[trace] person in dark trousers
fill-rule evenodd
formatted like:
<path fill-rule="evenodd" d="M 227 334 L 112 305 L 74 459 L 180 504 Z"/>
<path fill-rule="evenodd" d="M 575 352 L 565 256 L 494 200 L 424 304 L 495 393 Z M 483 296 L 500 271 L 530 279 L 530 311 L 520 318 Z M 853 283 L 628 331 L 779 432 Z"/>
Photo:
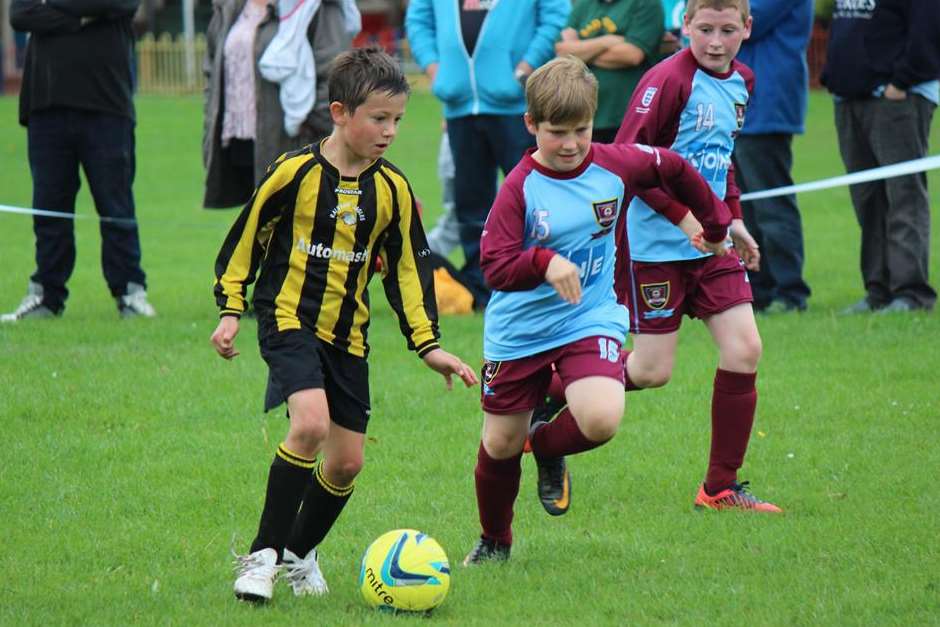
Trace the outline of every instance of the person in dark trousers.
<path fill-rule="evenodd" d="M 84 170 L 101 222 L 103 274 L 122 317 L 152 317 L 156 313 L 146 297 L 146 276 L 141 266 L 141 252 L 132 188 L 135 172 L 135 112 L 132 97 L 132 20 L 139 0 L 12 0 L 10 24 L 17 30 L 30 32 L 20 97 L 19 122 L 27 128 L 29 161 L 33 182 L 33 206 L 40 210 L 73 213 L 80 184 L 79 165 Z M 4 322 L 61 316 L 68 294 L 66 284 L 74 268 L 76 253 L 73 220 L 38 215 L 33 218 L 36 241 L 36 271 L 30 278 L 27 295 L 16 310 L 0 318 Z"/>
<path fill-rule="evenodd" d="M 842 159 L 848 173 L 920 158 L 927 155 L 930 124 L 940 96 L 940 15 L 935 0 L 880 0 L 864 3 L 837 0 L 831 25 L 822 82 L 834 96 L 836 125 Z M 922 173 L 853 185 L 849 188 L 861 233 L 861 270 L 866 296 L 843 311 L 847 314 L 886 311 L 932 310 L 937 296 L 928 279 L 930 209 L 926 174 Z"/>
<path fill-rule="evenodd" d="M 738 186 L 743 193 L 793 185 L 791 171 L 793 160 L 791 144 L 794 134 L 803 134 L 808 100 L 808 72 L 805 54 L 813 25 L 813 0 L 751 0 L 750 5 L 753 21 L 752 34 L 741 46 L 737 59 L 753 69 L 756 80 L 744 125 L 736 141 L 733 158 Z M 744 222 L 761 249 L 761 269 L 748 271 L 756 312 L 774 313 L 805 310 L 811 291 L 803 277 L 804 251 L 801 217 L 795 194 L 742 202 Z"/>

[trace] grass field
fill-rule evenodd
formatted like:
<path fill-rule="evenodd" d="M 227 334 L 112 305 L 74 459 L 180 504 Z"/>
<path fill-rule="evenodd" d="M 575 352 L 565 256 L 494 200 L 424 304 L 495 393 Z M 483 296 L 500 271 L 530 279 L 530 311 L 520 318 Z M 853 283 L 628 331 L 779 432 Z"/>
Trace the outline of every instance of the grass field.
<path fill-rule="evenodd" d="M 79 255 L 67 311 L 60 320 L 0 327 L 0 419 L 5 435 L 0 460 L 0 572 L 4 572 L 0 624 L 411 624 L 415 619 L 374 614 L 360 602 L 356 585 L 360 554 L 373 538 L 394 527 L 415 527 L 439 539 L 455 567 L 478 534 L 472 476 L 480 428 L 477 391 L 444 392 L 442 381 L 403 350 L 404 342 L 379 290 L 374 296 L 372 374 L 373 420 L 357 492 L 322 549 L 322 565 L 332 591 L 327 598 L 297 600 L 281 585 L 271 606 L 259 610 L 234 601 L 228 551 L 233 537 L 243 551 L 254 534 L 268 465 L 287 427 L 282 416 L 260 412 L 265 375 L 250 321 L 243 324 L 239 359 L 223 363 L 207 343 L 217 317 L 210 291 L 214 255 L 236 212 L 201 210 L 200 100 L 139 98 L 137 199 L 150 296 L 160 315 L 154 320 L 120 321 L 101 275 L 96 221 L 77 221 Z M 536 502 L 532 459 L 525 460 L 513 558 L 507 565 L 454 570 L 451 595 L 431 620 L 454 625 L 531 624 L 940 624 L 940 383 L 940 315 L 839 317 L 835 312 L 859 298 L 858 231 L 846 189 L 801 195 L 807 251 L 806 277 L 815 291 L 806 314 L 760 318 L 765 350 L 760 370 L 758 417 L 743 477 L 788 512 L 780 517 L 697 514 L 690 505 L 705 466 L 709 433 L 709 398 L 716 357 L 702 324 L 685 325 L 674 380 L 666 389 L 631 394 L 621 432 L 610 445 L 571 461 L 574 504 L 568 516 L 551 520 Z M 440 113 L 432 97 L 416 93 L 390 157 L 407 172 L 433 219 L 439 192 L 435 172 Z M 828 98 L 813 94 L 807 134 L 795 142 L 795 179 L 802 182 L 842 173 Z M 0 310 L 12 310 L 22 297 L 34 261 L 30 218 L 0 213 Z M 31 192 L 24 131 L 16 125 L 16 100 L 0 98 L 0 204 L 29 207 Z M 472 363 L 481 362 L 481 316 L 443 319 L 443 345 Z M 94 215 L 86 187 L 81 192 L 79 214 Z M 940 270 L 936 244 L 930 270 L 936 286 Z M 934 206 L 940 201 L 940 176 L 932 174 Z M 940 149 L 936 123 L 932 153 Z"/>

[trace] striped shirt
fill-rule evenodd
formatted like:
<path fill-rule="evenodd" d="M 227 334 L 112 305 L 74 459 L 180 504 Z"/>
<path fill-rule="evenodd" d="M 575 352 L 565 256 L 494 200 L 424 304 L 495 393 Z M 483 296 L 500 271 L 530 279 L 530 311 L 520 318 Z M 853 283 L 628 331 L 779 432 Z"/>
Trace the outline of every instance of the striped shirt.
<path fill-rule="evenodd" d="M 222 316 L 244 313 L 246 289 L 260 269 L 253 297 L 261 334 L 304 328 L 312 330 L 320 339 L 361 358 L 368 354 L 367 333 L 370 311 L 367 287 L 381 255 L 386 272 L 382 280 L 388 301 L 396 313 L 409 348 L 421 356 L 440 346 L 430 253 L 409 183 L 400 171 L 384 159 L 377 160 L 355 178 L 342 176 L 323 156 L 317 144 L 283 155 L 273 164 L 227 236 L 216 261 L 215 297 Z"/>

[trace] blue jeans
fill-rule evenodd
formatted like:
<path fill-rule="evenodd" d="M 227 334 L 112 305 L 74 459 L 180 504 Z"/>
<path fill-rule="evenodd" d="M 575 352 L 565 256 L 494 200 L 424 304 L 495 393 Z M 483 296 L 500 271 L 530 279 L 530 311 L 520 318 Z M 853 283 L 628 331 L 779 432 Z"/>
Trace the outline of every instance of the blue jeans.
<path fill-rule="evenodd" d="M 507 175 L 519 161 L 527 148 L 534 146 L 534 138 L 526 129 L 521 115 L 480 115 L 447 119 L 447 131 L 454 159 L 455 173 L 455 208 L 461 244 L 464 254 L 465 264 L 461 271 L 462 279 L 472 287 L 471 292 L 487 295 L 489 291 L 485 284 L 480 266 L 480 239 L 486 217 L 496 197 L 498 169 Z"/>
<path fill-rule="evenodd" d="M 84 171 L 99 215 L 106 218 L 117 218 L 117 222 L 102 221 L 100 225 L 102 270 L 113 297 L 125 294 L 129 281 L 145 286 L 145 275 L 140 264 L 141 254 L 132 188 L 135 172 L 134 122 L 130 119 L 112 114 L 70 109 L 52 109 L 31 113 L 28 122 L 28 153 L 33 182 L 33 206 L 40 210 L 74 213 L 76 196 L 80 187 L 79 164 Z M 66 284 L 74 268 L 76 253 L 73 219 L 34 216 L 34 232 L 36 239 L 36 271 L 30 280 L 43 286 L 45 305 L 54 311 L 62 311 L 68 295 Z"/>

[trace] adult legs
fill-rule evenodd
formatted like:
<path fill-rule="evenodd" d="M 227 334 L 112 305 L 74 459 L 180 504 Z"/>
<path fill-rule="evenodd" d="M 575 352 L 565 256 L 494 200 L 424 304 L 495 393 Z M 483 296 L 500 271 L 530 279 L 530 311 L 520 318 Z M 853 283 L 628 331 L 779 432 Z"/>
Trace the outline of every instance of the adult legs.
<path fill-rule="evenodd" d="M 98 213 L 103 219 L 100 224 L 102 244 L 101 257 L 103 273 L 112 295 L 116 297 L 126 294 L 128 283 L 134 283 L 146 288 L 146 278 L 141 266 L 141 252 L 132 187 L 135 174 L 135 145 L 133 120 L 120 116 L 91 112 L 74 112 L 80 131 L 79 154 Z"/>
<path fill-rule="evenodd" d="M 882 307 L 891 300 L 890 281 L 885 250 L 887 237 L 885 219 L 888 203 L 884 181 L 875 181 L 850 185 L 850 194 L 861 232 L 860 267 L 869 305 L 874 308 Z M 852 172 L 880 166 L 867 135 L 869 101 L 849 101 L 835 103 L 835 119 L 841 156 L 847 171 Z"/>
<path fill-rule="evenodd" d="M 56 109 L 31 113 L 27 130 L 28 142 L 28 155 L 33 182 L 33 205 L 36 209 L 74 214 L 76 195 L 80 187 L 79 158 L 72 133 L 69 111 Z M 73 219 L 33 216 L 33 227 L 36 240 L 36 270 L 30 279 L 43 287 L 43 304 L 54 312 L 59 312 L 64 308 L 68 293 L 66 284 L 74 268 L 76 253 Z"/>
<path fill-rule="evenodd" d="M 484 124 L 478 115 L 447 119 L 447 131 L 454 159 L 455 171 L 455 209 L 460 239 L 465 261 L 462 271 L 465 280 L 481 293 L 488 293 L 480 267 L 480 239 L 484 222 L 495 198 L 497 179 L 497 162 L 485 134 Z"/>
<path fill-rule="evenodd" d="M 748 272 L 755 300 L 759 307 L 767 306 L 774 298 L 800 309 L 805 308 L 810 289 L 802 277 L 804 251 L 801 218 L 794 194 L 786 196 L 743 202 L 742 207 L 747 228 L 754 233 L 761 250 L 761 271 Z M 792 185 L 792 134 L 765 134 L 761 135 L 741 135 L 736 141 L 734 160 L 736 177 L 742 191 L 756 191 Z"/>
<path fill-rule="evenodd" d="M 920 308 L 933 308 L 937 293 L 928 281 L 930 225 L 930 208 L 926 172 L 902 177 L 894 177 L 883 181 L 887 204 L 884 208 L 884 254 L 888 288 L 893 298 L 903 298 Z M 924 157 L 927 153 L 929 129 L 935 105 L 920 96 L 910 94 L 904 101 L 894 101 L 882 98 L 870 101 L 867 106 L 872 115 L 866 119 L 872 147 L 879 165 L 886 165 Z"/>

